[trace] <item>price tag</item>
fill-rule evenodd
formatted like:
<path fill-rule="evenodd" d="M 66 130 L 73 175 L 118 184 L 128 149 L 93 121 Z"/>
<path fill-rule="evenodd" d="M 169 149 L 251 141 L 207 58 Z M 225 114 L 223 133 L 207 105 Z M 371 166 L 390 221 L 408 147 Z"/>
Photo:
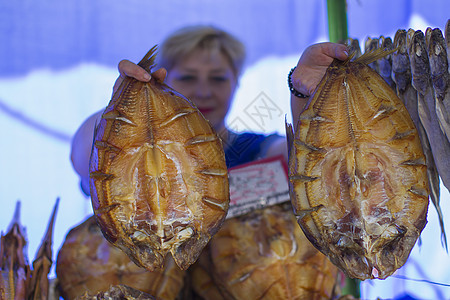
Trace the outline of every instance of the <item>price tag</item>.
<path fill-rule="evenodd" d="M 229 169 L 230 203 L 227 218 L 230 218 L 245 214 L 253 210 L 288 201 L 290 202 L 288 180 L 287 165 L 282 155 L 260 160 L 234 167 Z"/>

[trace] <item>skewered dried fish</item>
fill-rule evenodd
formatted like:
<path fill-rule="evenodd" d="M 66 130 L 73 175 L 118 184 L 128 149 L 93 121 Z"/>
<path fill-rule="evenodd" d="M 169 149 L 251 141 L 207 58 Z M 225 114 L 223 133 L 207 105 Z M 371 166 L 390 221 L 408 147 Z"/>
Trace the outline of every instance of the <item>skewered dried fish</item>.
<path fill-rule="evenodd" d="M 438 28 L 432 29 L 427 27 L 426 34 L 426 43 L 430 66 L 431 78 L 435 96 L 435 101 L 436 105 L 435 108 L 439 123 L 442 130 L 445 134 L 448 141 L 450 138 L 450 80 L 449 67 L 447 57 L 445 40 L 440 29 Z"/>
<path fill-rule="evenodd" d="M 334 290 L 338 269 L 321 253 L 310 244 L 296 223 L 295 218 L 291 212 L 291 207 L 288 203 L 254 211 L 246 215 L 227 220 L 219 232 L 214 236 L 209 245 L 210 249 L 209 257 L 211 266 L 205 274 L 210 273 L 224 299 L 330 299 L 339 289 Z M 200 278 L 203 286 L 197 287 L 196 291 L 206 299 L 213 299 L 205 297 L 205 286 L 211 290 L 211 286 L 205 285 L 205 278 Z"/>
<path fill-rule="evenodd" d="M 91 295 L 107 291 L 110 286 L 122 284 L 152 295 L 161 300 L 172 300 L 176 298 L 183 284 L 184 271 L 180 270 L 176 265 L 171 256 L 166 256 L 163 269 L 156 269 L 152 272 L 137 266 L 124 252 L 110 244 L 103 236 L 96 222 L 94 217 L 90 217 L 81 224 L 70 230 L 58 254 L 56 272 L 62 294 L 66 300 L 77 298 L 84 294 Z"/>
<path fill-rule="evenodd" d="M 48 276 L 50 269 L 52 265 L 52 254 L 53 256 L 52 247 L 52 243 L 53 229 L 55 221 L 57 211 L 59 203 L 59 197 L 55 204 L 47 229 L 46 233 L 37 253 L 36 258 L 33 262 L 33 269 L 31 273 L 31 279 L 29 282 L 28 291 L 28 295 L 27 299 L 31 300 L 34 299 L 38 300 L 45 299 L 49 299 L 50 290 L 49 285 L 50 287 Z"/>
<path fill-rule="evenodd" d="M 436 104 L 430 76 L 430 67 L 425 42 L 425 38 L 423 32 L 419 30 L 417 31 L 412 30 L 407 33 L 408 52 L 410 60 L 412 76 L 412 84 L 418 93 L 418 108 L 420 120 L 424 127 L 428 137 L 438 172 L 445 186 L 450 190 L 450 159 L 450 142 L 441 130 L 436 111 Z"/>
<path fill-rule="evenodd" d="M 382 78 L 386 81 L 391 88 L 395 91 L 396 89 L 395 83 L 392 78 L 392 54 L 386 56 L 379 59 L 378 62 L 378 72 Z M 380 36 L 379 41 L 379 47 L 388 51 L 393 50 L 394 46 L 391 38 L 389 37 Z"/>
<path fill-rule="evenodd" d="M 349 276 L 360 279 L 377 278 L 386 278 L 405 263 L 411 250 L 425 225 L 428 205 L 428 189 L 425 160 L 416 129 L 405 107 L 395 93 L 379 75 L 366 65 L 389 53 L 380 49 L 366 54 L 353 62 L 334 61 L 319 84 L 307 108 L 299 117 L 299 122 L 289 156 L 289 171 L 291 199 L 298 222 L 310 241 Z"/>
<path fill-rule="evenodd" d="M 191 102 L 169 87 L 153 78 L 149 84 L 130 78 L 126 78 L 122 83 L 104 112 L 96 130 L 94 144 L 90 162 L 90 185 L 94 212 L 103 233 L 108 240 L 126 252 L 135 263 L 150 270 L 161 266 L 167 253 L 170 252 L 180 269 L 187 269 L 197 258 L 201 251 L 221 225 L 227 212 L 229 200 L 228 179 L 223 148 L 217 135 L 195 106 Z M 138 65 L 149 71 L 153 65 L 155 49 L 151 49 Z"/>
<path fill-rule="evenodd" d="M 114 299 L 133 300 L 156 300 L 157 298 L 128 286 L 124 285 L 119 285 L 115 286 L 111 286 L 108 291 L 103 292 L 99 292 L 98 294 L 93 296 L 86 294 L 82 296 L 77 298 L 77 300 L 110 300 Z"/>
<path fill-rule="evenodd" d="M 396 32 L 394 39 L 394 45 L 398 50 L 392 54 L 392 68 L 393 78 L 397 86 L 397 94 L 405 105 L 412 120 L 418 131 L 423 151 L 426 159 L 428 180 L 430 189 L 430 198 L 437 212 L 441 229 L 443 243 L 446 244 L 446 238 L 442 211 L 440 205 L 440 185 L 439 174 L 436 167 L 429 141 L 425 130 L 419 118 L 418 107 L 417 92 L 412 85 L 412 78 L 407 46 L 407 42 L 406 38 L 407 32 L 401 29 Z"/>
<path fill-rule="evenodd" d="M 30 277 L 30 269 L 26 253 L 26 243 L 25 228 L 20 223 L 20 202 L 17 202 L 14 216 L 7 234 L 1 236 L 0 261 L 0 299 L 11 300 L 26 299 L 28 281 Z"/>

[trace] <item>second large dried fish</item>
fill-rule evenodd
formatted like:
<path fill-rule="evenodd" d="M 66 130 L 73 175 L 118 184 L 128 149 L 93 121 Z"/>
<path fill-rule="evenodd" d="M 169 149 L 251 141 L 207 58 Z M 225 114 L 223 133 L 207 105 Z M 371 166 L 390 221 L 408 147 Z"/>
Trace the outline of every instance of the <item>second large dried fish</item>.
<path fill-rule="evenodd" d="M 386 54 L 381 49 L 362 56 L 354 62 L 344 62 L 334 61 L 327 71 L 305 111 L 301 114 L 293 145 L 290 150 L 289 171 L 292 204 L 299 223 L 309 240 L 348 275 L 359 279 L 376 278 L 386 278 L 405 263 L 411 250 L 425 225 L 428 205 L 428 187 L 425 161 L 417 131 L 405 107 L 395 93 L 380 76 L 366 65 Z"/>

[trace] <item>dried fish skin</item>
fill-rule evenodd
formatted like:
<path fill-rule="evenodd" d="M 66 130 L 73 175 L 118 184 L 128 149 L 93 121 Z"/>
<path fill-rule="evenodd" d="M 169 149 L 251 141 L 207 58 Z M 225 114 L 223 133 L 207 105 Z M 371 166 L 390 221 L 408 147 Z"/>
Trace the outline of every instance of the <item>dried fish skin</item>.
<path fill-rule="evenodd" d="M 338 269 L 321 253 L 310 244 L 298 226 L 289 205 L 278 205 L 254 211 L 246 215 L 226 220 L 222 228 L 210 241 L 211 273 L 214 280 L 225 299 L 309 299 L 313 300 L 324 299 L 332 299 L 334 292 L 338 293 L 339 287 L 334 290 L 338 273 Z"/>
<path fill-rule="evenodd" d="M 353 62 L 334 61 L 319 84 L 306 109 L 300 116 L 289 158 L 289 170 L 291 201 L 300 226 L 310 241 L 349 276 L 363 280 L 371 278 L 386 278 L 405 263 L 414 245 L 425 225 L 428 205 L 428 187 L 425 160 L 416 129 L 405 107 L 395 93 L 380 76 L 366 64 L 387 53 L 381 49 L 362 56 Z"/>
<path fill-rule="evenodd" d="M 126 78 L 103 113 L 102 118 L 96 130 L 90 164 L 90 184 L 94 213 L 105 237 L 112 243 L 126 252 L 135 263 L 150 270 L 161 267 L 166 254 L 170 251 L 180 269 L 187 269 L 197 258 L 203 248 L 222 223 L 228 210 L 229 196 L 227 172 L 222 144 L 214 130 L 192 103 L 174 90 L 152 78 L 150 83 L 140 82 L 131 78 Z M 154 61 L 153 51 L 150 51 L 139 64 L 150 68 Z"/>
<path fill-rule="evenodd" d="M 152 295 L 161 300 L 174 300 L 182 287 L 185 272 L 178 268 L 171 256 L 166 256 L 164 268 L 150 272 L 143 268 L 139 267 L 122 251 L 108 242 L 104 237 L 93 215 L 77 226 L 70 230 L 58 254 L 56 266 L 56 273 L 59 280 L 60 289 L 65 299 L 75 299 L 86 293 L 92 295 L 102 292 L 106 292 L 111 285 L 122 284 Z"/>

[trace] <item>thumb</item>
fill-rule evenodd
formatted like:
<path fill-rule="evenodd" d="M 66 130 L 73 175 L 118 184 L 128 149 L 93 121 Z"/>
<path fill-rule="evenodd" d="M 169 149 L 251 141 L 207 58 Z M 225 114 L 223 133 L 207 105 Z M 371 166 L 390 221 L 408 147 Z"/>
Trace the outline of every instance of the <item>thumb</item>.
<path fill-rule="evenodd" d="M 348 58 L 348 50 L 346 45 L 334 43 L 325 43 L 322 49 L 324 54 L 325 54 L 333 58 L 339 59 L 340 60 L 344 60 Z"/>

